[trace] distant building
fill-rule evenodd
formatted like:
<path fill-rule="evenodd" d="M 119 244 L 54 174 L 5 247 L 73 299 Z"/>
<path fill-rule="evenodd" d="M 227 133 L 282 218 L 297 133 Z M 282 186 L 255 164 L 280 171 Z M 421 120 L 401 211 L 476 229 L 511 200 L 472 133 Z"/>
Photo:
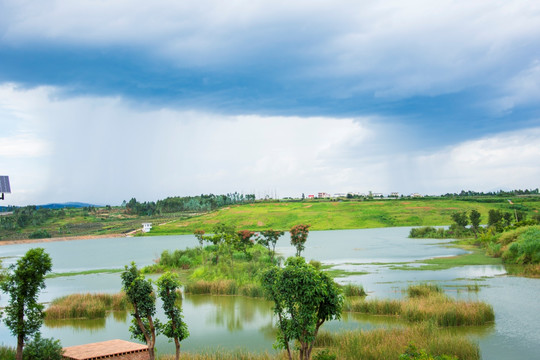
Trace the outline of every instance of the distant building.
<path fill-rule="evenodd" d="M 397 192 L 391 192 L 390 197 L 398 198 L 399 197 L 399 193 Z"/>
<path fill-rule="evenodd" d="M 411 197 L 422 197 L 422 195 L 418 193 L 414 193 L 409 196 Z"/>
<path fill-rule="evenodd" d="M 346 194 L 342 193 L 336 193 L 332 196 L 335 198 L 346 197 Z"/>
<path fill-rule="evenodd" d="M 331 195 L 325 192 L 319 192 L 318 194 L 318 198 L 330 198 L 331 196 Z"/>
<path fill-rule="evenodd" d="M 149 232 L 152 228 L 152 223 L 142 223 L 143 228 L 142 229 L 143 232 L 145 233 Z"/>
<path fill-rule="evenodd" d="M 63 359 L 68 360 L 93 360 L 97 359 L 118 360 L 145 360 L 149 359 L 149 351 L 148 346 L 122 340 L 111 340 L 107 341 L 68 347 L 64 348 Z"/>
<path fill-rule="evenodd" d="M 315 197 L 315 195 L 311 195 L 313 194 L 309 195 L 308 194 L 308 199 L 314 199 Z"/>
<path fill-rule="evenodd" d="M 381 193 L 374 193 L 371 195 L 375 198 L 384 198 L 384 195 Z"/>

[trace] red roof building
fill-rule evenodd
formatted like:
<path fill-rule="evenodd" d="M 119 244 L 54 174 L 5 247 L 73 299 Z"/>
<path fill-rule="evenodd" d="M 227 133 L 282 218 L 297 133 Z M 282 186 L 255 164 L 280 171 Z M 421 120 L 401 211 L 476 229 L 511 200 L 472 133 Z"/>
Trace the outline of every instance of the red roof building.
<path fill-rule="evenodd" d="M 64 348 L 63 358 L 67 360 L 99 360 L 103 359 L 118 360 L 149 360 L 149 355 L 148 346 L 122 340 L 110 340 L 107 341 L 82 345 L 68 347 Z"/>

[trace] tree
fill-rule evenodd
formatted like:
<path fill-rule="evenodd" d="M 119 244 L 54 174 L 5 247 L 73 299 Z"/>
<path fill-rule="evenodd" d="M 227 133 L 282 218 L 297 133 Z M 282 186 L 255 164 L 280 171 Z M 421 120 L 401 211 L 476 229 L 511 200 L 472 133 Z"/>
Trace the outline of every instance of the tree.
<path fill-rule="evenodd" d="M 144 342 L 148 345 L 150 360 L 154 360 L 154 350 L 157 334 L 160 328 L 159 322 L 152 319 L 156 312 L 155 301 L 155 295 L 153 292 L 151 281 L 146 279 L 141 275 L 134 262 L 132 262 L 131 267 L 125 266 L 125 271 L 121 274 L 123 291 L 124 290 L 126 295 L 134 310 L 132 314 L 133 317 L 131 329 L 132 337 Z"/>
<path fill-rule="evenodd" d="M 475 235 L 475 238 L 477 238 L 477 234 L 479 227 L 481 219 L 481 213 L 474 209 L 470 211 L 469 218 L 471 223 L 471 227 Z"/>
<path fill-rule="evenodd" d="M 237 237 L 235 245 L 235 249 L 239 251 L 241 251 L 248 256 L 247 249 L 253 246 L 254 245 L 253 238 L 255 234 L 254 232 L 247 230 L 242 230 L 237 232 Z"/>
<path fill-rule="evenodd" d="M 275 254 L 275 247 L 277 242 L 280 237 L 284 235 L 283 231 L 274 230 L 272 229 L 268 229 L 270 230 L 262 231 L 261 230 L 260 235 L 257 239 L 257 242 L 267 248 L 271 256 L 272 260 L 274 260 Z"/>
<path fill-rule="evenodd" d="M 262 284 L 269 299 L 274 302 L 274 311 L 278 318 L 278 333 L 276 341 L 276 345 L 287 350 L 288 358 L 292 359 L 290 342 L 296 340 L 300 343 L 299 354 L 299 360 L 309 360 L 318 331 L 325 321 L 340 318 L 343 304 L 343 299 L 340 288 L 328 275 L 308 264 L 300 257 L 292 257 L 286 260 L 285 268 L 273 267 L 262 274 Z"/>
<path fill-rule="evenodd" d="M 4 309 L 5 317 L 4 322 L 10 330 L 13 335 L 17 337 L 17 341 L 16 360 L 23 360 L 23 349 L 24 345 L 32 335 L 39 331 L 43 321 L 44 316 L 43 311 L 44 306 L 37 302 L 39 294 L 41 289 L 45 288 L 45 275 L 52 270 L 52 264 L 50 256 L 45 252 L 43 248 L 35 248 L 29 250 L 16 264 L 10 266 L 11 272 L 6 275 L 4 280 L 1 284 L 2 290 L 10 296 L 9 305 Z"/>
<path fill-rule="evenodd" d="M 296 256 L 301 256 L 301 252 L 305 249 L 304 245 L 307 240 L 310 225 L 300 224 L 295 226 L 290 229 L 291 244 L 296 247 L 297 251 Z"/>
<path fill-rule="evenodd" d="M 177 275 L 167 272 L 158 279 L 157 283 L 159 295 L 163 303 L 163 309 L 168 319 L 168 323 L 162 324 L 162 332 L 165 336 L 174 339 L 176 351 L 176 360 L 179 360 L 180 352 L 180 341 L 181 341 L 189 336 L 187 325 L 183 320 L 182 312 L 177 303 L 181 298 L 179 291 L 180 284 Z"/>
<path fill-rule="evenodd" d="M 456 212 L 451 215 L 452 219 L 459 228 L 464 229 L 468 224 L 469 220 L 465 211 L 461 212 Z"/>
<path fill-rule="evenodd" d="M 493 226 L 497 227 L 498 224 L 502 222 L 503 216 L 501 211 L 499 210 L 490 209 L 488 213 L 488 227 L 492 227 Z"/>

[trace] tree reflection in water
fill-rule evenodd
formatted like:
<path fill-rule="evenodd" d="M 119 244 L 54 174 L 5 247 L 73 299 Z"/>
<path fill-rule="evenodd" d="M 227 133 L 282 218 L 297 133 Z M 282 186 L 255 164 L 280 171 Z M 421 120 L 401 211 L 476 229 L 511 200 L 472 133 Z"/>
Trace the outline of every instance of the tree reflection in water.
<path fill-rule="evenodd" d="M 185 295 L 185 300 L 189 301 L 194 308 L 201 307 L 210 306 L 211 310 L 206 319 L 206 324 L 225 326 L 229 332 L 242 331 L 244 325 L 260 322 L 261 317 L 268 320 L 263 328 L 268 326 L 272 328 L 272 303 L 264 299 L 241 297 L 243 296 L 218 296 L 196 295 Z"/>

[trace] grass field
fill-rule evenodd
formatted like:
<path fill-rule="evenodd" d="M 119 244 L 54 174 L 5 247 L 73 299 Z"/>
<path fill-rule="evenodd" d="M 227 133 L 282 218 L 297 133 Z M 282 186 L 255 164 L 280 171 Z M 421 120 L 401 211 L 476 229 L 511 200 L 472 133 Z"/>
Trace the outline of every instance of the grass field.
<path fill-rule="evenodd" d="M 1 230 L 0 240 L 10 240 L 27 239 L 34 231 L 45 230 L 53 237 L 119 234 L 140 230 L 142 222 L 153 222 L 153 229 L 148 235 L 192 234 L 197 228 L 210 232 L 214 225 L 221 222 L 236 226 L 239 230 L 243 229 L 258 231 L 270 228 L 287 231 L 293 226 L 302 223 L 311 225 L 311 230 L 357 229 L 399 226 L 423 226 L 448 225 L 452 223 L 451 214 L 458 211 L 468 211 L 475 209 L 482 214 L 482 223 L 486 223 L 488 211 L 494 209 L 513 212 L 506 199 L 468 199 L 468 201 L 445 198 L 413 198 L 415 199 L 375 200 L 344 200 L 340 201 L 318 200 L 292 201 L 272 201 L 230 206 L 206 214 L 183 213 L 165 214 L 150 216 L 128 215 L 122 207 L 100 208 L 89 211 L 82 209 L 65 209 L 61 216 L 55 216 L 38 225 L 31 224 L 23 229 Z M 531 216 L 540 210 L 540 197 L 518 198 L 511 198 L 514 204 Z"/>
<path fill-rule="evenodd" d="M 475 209 L 481 213 L 483 222 L 487 222 L 487 214 L 490 209 L 510 210 L 506 201 L 494 203 L 454 200 L 448 199 L 409 199 L 405 200 L 340 201 L 270 202 L 265 202 L 227 207 L 214 212 L 186 219 L 174 220 L 162 225 L 154 226 L 149 235 L 188 234 L 193 233 L 197 229 L 211 231 L 213 226 L 218 223 L 235 224 L 237 228 L 257 231 L 271 228 L 281 230 L 288 230 L 293 226 L 300 223 L 311 224 L 311 230 L 355 229 L 400 226 L 448 225 L 452 223 L 451 214 L 457 211 L 468 211 Z M 528 207 L 532 213 L 540 207 L 540 202 L 524 199 L 514 201 Z"/>

